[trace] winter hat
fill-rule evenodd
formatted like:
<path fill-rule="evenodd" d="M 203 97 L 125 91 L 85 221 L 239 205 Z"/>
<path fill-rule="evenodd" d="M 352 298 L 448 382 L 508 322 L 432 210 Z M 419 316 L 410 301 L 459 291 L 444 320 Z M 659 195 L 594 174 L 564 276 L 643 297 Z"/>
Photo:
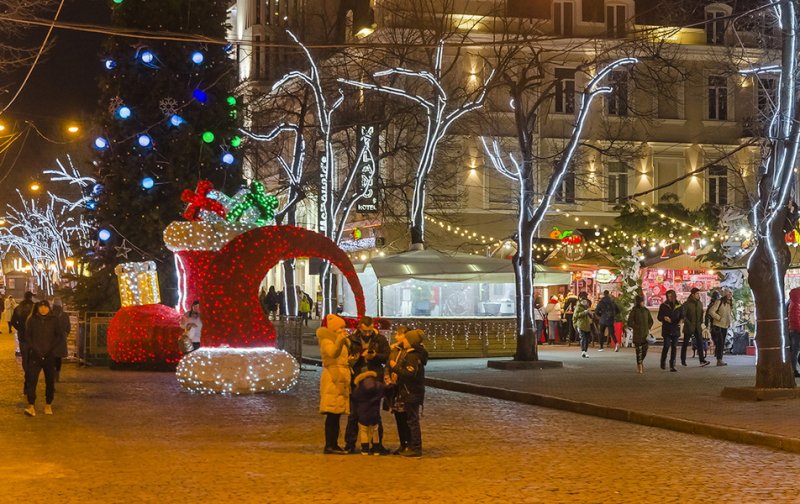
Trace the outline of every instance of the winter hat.
<path fill-rule="evenodd" d="M 338 330 L 346 327 L 346 322 L 340 317 L 334 314 L 328 314 L 326 317 L 326 325 L 328 329 L 334 332 Z"/>
<path fill-rule="evenodd" d="M 425 336 L 424 331 L 419 329 L 415 329 L 405 332 L 404 336 L 411 346 L 415 346 L 420 345 Z"/>
<path fill-rule="evenodd" d="M 354 385 L 358 386 L 360 382 L 369 377 L 377 378 L 377 373 L 374 371 L 366 371 L 357 375 L 354 380 Z"/>
<path fill-rule="evenodd" d="M 579 297 L 581 299 L 588 299 L 588 293 L 585 292 L 585 291 L 581 291 L 583 292 L 580 292 Z"/>

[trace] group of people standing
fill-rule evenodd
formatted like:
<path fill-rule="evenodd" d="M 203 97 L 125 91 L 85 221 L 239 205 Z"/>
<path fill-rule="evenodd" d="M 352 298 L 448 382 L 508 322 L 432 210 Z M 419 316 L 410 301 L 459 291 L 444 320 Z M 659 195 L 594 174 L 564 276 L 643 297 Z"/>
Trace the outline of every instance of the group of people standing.
<path fill-rule="evenodd" d="M 270 286 L 267 292 L 261 291 L 259 298 L 263 311 L 271 319 L 276 319 L 280 316 L 285 315 L 286 307 L 285 291 L 277 291 L 274 286 Z M 314 303 L 310 295 L 302 290 L 299 286 L 296 286 L 296 295 L 298 312 L 306 326 L 311 318 L 312 308 Z"/>
<path fill-rule="evenodd" d="M 16 331 L 24 375 L 23 393 L 27 396 L 28 405 L 24 410 L 25 414 L 32 417 L 36 416 L 36 392 L 40 375 L 44 371 L 45 381 L 45 401 L 44 414 L 53 415 L 52 403 L 55 395 L 55 384 L 59 379 L 62 361 L 68 355 L 67 340 L 70 330 L 69 316 L 64 312 L 62 304 L 58 298 L 54 299 L 52 304 L 47 300 L 34 301 L 33 292 L 25 292 L 23 301 L 15 307 L 9 323 Z"/>
<path fill-rule="evenodd" d="M 706 355 L 704 328 L 708 328 L 713 342 L 717 366 L 726 366 L 723 355 L 727 334 L 732 318 L 732 292 L 728 289 L 713 292 L 707 309 L 703 308 L 700 289 L 693 288 L 687 300 L 683 303 L 678 302 L 675 290 L 666 291 L 666 299 L 659 307 L 657 318 L 662 324 L 661 329 L 663 344 L 660 363 L 661 369 L 666 370 L 667 359 L 669 355 L 669 368 L 671 372 L 677 372 L 676 364 L 677 348 L 681 333 L 681 325 L 684 338 L 682 343 L 680 355 L 682 366 L 687 366 L 687 348 L 692 345 L 696 350 L 700 365 L 704 367 L 711 364 Z M 642 296 L 636 296 L 635 305 L 628 316 L 627 325 L 632 329 L 633 343 L 636 350 L 637 372 L 643 373 L 643 364 L 649 345 L 650 330 L 654 323 L 652 316 L 646 307 Z"/>
<path fill-rule="evenodd" d="M 591 310 L 591 301 L 586 292 L 582 292 L 577 296 L 571 292 L 565 297 L 552 296 L 547 304 L 543 304 L 541 297 L 537 296 L 534 301 L 534 317 L 537 328 L 537 335 L 544 334 L 548 344 L 555 344 L 557 340 L 556 335 L 563 342 L 569 344 L 577 338 L 581 343 L 582 356 L 588 358 L 588 346 L 594 336 L 599 344 L 599 351 L 603 351 L 607 337 L 614 345 L 615 351 L 619 351 L 619 340 L 614 325 L 619 312 L 618 306 L 606 290 L 594 310 Z"/>
<path fill-rule="evenodd" d="M 428 353 L 423 344 L 424 334 L 422 330 L 410 330 L 404 327 L 397 328 L 394 335 L 395 342 L 390 345 L 385 337 L 376 330 L 371 317 L 362 317 L 352 335 L 348 333 L 344 319 L 331 313 L 317 332 L 322 362 L 322 372 L 320 382 L 320 413 L 325 415 L 325 444 L 324 453 L 342 455 L 359 452 L 363 455 L 384 455 L 393 454 L 419 458 L 422 454 L 422 440 L 420 422 L 420 411 L 424 401 L 425 389 L 424 382 Z M 401 447 L 391 453 L 383 444 L 384 431 L 381 416 L 382 407 L 394 415 Z M 339 444 L 340 416 L 347 415 L 344 449 Z"/>

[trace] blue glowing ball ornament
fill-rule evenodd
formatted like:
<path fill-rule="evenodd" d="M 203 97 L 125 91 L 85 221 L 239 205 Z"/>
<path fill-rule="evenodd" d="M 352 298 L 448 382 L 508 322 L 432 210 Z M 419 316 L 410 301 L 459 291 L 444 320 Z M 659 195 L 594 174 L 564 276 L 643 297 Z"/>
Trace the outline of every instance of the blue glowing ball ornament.
<path fill-rule="evenodd" d="M 97 207 L 97 202 L 94 200 L 87 200 L 85 203 L 85 208 L 89 210 L 95 210 Z"/>
<path fill-rule="evenodd" d="M 99 195 L 103 192 L 104 186 L 101 184 L 95 184 L 92 189 L 92 193 L 95 195 Z"/>
<path fill-rule="evenodd" d="M 169 121 L 172 126 L 177 127 L 178 127 L 185 123 L 185 120 L 180 116 L 176 114 L 174 114 L 170 117 Z"/>
<path fill-rule="evenodd" d="M 195 89 L 192 94 L 195 100 L 196 100 L 201 103 L 205 103 L 208 101 L 208 97 L 207 93 L 200 89 Z"/>
<path fill-rule="evenodd" d="M 117 110 L 117 116 L 122 119 L 127 119 L 131 117 L 132 113 L 131 109 L 129 107 L 122 105 L 124 106 L 120 106 Z"/>
<path fill-rule="evenodd" d="M 108 59 L 104 60 L 104 66 L 108 71 L 114 70 L 117 66 L 117 62 L 113 59 Z"/>
<path fill-rule="evenodd" d="M 107 139 L 103 137 L 97 137 L 94 141 L 94 147 L 98 150 L 102 150 L 106 149 L 109 145 L 109 143 Z"/>
<path fill-rule="evenodd" d="M 204 55 L 201 51 L 196 51 L 191 54 L 191 59 L 193 63 L 199 65 L 203 63 L 204 59 Z"/>
<path fill-rule="evenodd" d="M 152 139 L 149 135 L 145 134 L 140 134 L 142 135 L 139 135 L 137 140 L 138 144 L 142 147 L 150 147 L 152 144 Z"/>
<path fill-rule="evenodd" d="M 146 177 L 142 179 L 141 184 L 143 188 L 148 190 L 153 188 L 155 184 L 154 179 L 150 177 Z"/>
<path fill-rule="evenodd" d="M 227 152 L 222 155 L 221 160 L 223 164 L 230 165 L 234 164 L 235 160 L 235 157 L 230 153 L 227 153 Z"/>
<path fill-rule="evenodd" d="M 104 228 L 99 230 L 98 235 L 99 240 L 104 242 L 110 239 L 112 235 L 112 233 L 107 229 Z"/>
<path fill-rule="evenodd" d="M 145 50 L 140 53 L 140 59 L 143 63 L 148 64 L 152 64 L 155 58 L 155 56 L 152 52 L 148 50 Z"/>

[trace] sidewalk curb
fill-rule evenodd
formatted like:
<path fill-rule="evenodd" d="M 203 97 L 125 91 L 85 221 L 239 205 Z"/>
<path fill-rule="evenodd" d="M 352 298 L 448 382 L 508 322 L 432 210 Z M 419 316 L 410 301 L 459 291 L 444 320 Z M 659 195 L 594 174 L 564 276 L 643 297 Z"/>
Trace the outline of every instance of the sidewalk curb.
<path fill-rule="evenodd" d="M 800 438 L 793 438 L 756 431 L 713 424 L 706 424 L 696 421 L 678 418 L 571 400 L 548 395 L 510 390 L 501 388 L 479 385 L 458 381 L 430 377 L 426 377 L 426 385 L 434 388 L 477 395 L 593 416 L 708 437 L 744 444 L 762 446 L 800 454 Z"/>

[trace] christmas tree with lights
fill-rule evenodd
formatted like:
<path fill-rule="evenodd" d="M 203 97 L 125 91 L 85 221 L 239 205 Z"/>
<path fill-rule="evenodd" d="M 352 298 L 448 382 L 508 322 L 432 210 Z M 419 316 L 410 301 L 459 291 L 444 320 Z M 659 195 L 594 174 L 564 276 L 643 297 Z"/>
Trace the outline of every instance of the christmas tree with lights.
<path fill-rule="evenodd" d="M 93 246 L 83 251 L 82 263 L 90 275 L 80 277 L 74 300 L 79 307 L 92 310 L 112 310 L 118 308 L 117 280 L 113 270 L 119 263 L 156 261 L 163 303 L 174 306 L 177 291 L 173 254 L 164 247 L 162 234 L 168 223 L 181 218 L 185 204 L 181 199 L 181 192 L 201 180 L 209 180 L 220 190 L 234 192 L 241 182 L 237 109 L 240 104 L 232 91 L 236 83 L 235 62 L 230 56 L 230 47 L 218 42 L 226 39 L 227 1 L 177 0 L 153 2 L 114 0 L 112 22 L 115 28 L 151 35 L 169 33 L 181 35 L 141 39 L 113 36 L 106 41 L 99 63 L 105 69 L 100 84 L 100 101 L 91 139 L 97 183 L 84 207 L 87 215 L 97 228 Z"/>

